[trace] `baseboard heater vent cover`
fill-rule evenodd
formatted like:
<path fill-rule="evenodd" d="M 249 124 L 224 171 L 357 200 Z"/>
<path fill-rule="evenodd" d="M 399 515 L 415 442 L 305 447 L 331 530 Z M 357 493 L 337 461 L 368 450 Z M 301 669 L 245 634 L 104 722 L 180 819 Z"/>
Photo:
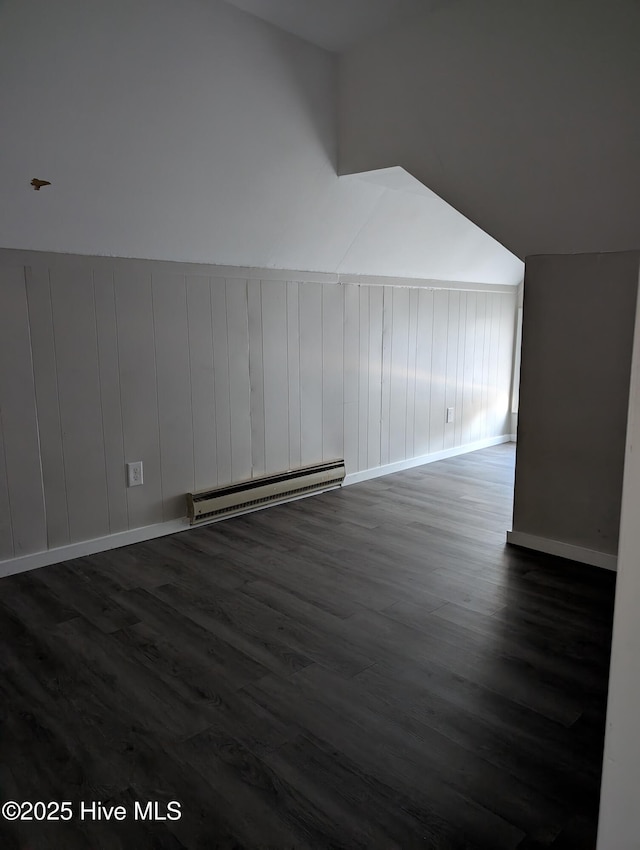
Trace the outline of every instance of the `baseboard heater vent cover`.
<path fill-rule="evenodd" d="M 324 491 L 341 485 L 345 476 L 344 460 L 336 460 L 226 486 L 187 494 L 187 508 L 191 525 L 202 523 L 257 509 L 275 503 L 283 502 L 316 492 Z"/>

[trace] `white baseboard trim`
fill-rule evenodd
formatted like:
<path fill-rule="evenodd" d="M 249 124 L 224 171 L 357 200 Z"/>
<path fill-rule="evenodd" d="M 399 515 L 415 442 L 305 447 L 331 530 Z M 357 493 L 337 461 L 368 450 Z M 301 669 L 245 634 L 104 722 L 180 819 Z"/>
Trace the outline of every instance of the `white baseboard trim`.
<path fill-rule="evenodd" d="M 0 562 L 0 578 L 28 571 L 61 562 L 173 534 L 194 528 L 186 517 L 116 533 L 111 535 L 71 544 L 6 560 Z M 298 495 L 293 499 L 284 499 L 280 502 L 275 501 L 268 504 L 259 505 L 237 513 L 232 513 L 203 522 L 199 522 L 195 527 L 199 528 L 219 522 L 231 517 L 263 510 L 278 504 L 311 497 L 338 488 L 334 485 L 328 488 Z"/>
<path fill-rule="evenodd" d="M 183 518 L 120 532 L 110 535 L 0 561 L 0 578 L 108 550 L 176 533 L 191 528 L 188 519 Z M 511 434 L 492 438 L 419 457 L 347 475 L 344 481 L 345 486 L 450 457 L 510 441 Z M 266 509 L 266 505 L 253 509 L 258 510 Z M 313 492 L 302 497 L 317 495 Z"/>
<path fill-rule="evenodd" d="M 53 564 L 140 542 L 186 530 L 191 527 L 185 518 L 151 525 L 120 532 L 110 535 L 22 556 L 0 562 L 0 577 L 16 574 Z"/>
<path fill-rule="evenodd" d="M 490 438 L 440 451 L 369 469 L 346 475 L 344 482 L 344 486 L 358 483 L 389 474 L 405 470 L 444 459 L 497 445 L 503 443 L 512 441 L 512 435 L 502 435 L 497 437 Z"/>
<path fill-rule="evenodd" d="M 509 531 L 507 535 L 507 542 L 510 544 L 561 557 L 613 571 L 617 571 L 617 556 L 574 545 L 517 531 Z"/>

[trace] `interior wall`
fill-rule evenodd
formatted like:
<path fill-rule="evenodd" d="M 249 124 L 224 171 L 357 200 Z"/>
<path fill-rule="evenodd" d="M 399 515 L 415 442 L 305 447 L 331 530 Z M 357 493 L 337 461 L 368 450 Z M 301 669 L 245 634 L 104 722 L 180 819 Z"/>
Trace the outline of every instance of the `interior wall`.
<path fill-rule="evenodd" d="M 347 272 L 516 284 L 523 278 L 521 261 L 438 198 L 416 197 L 364 181 L 337 177 L 337 57 L 218 0 L 1 0 L 0 5 L 0 112 L 3 118 L 1 170 L 0 246 L 58 252 L 332 272 Z M 34 176 L 52 183 L 36 192 L 29 183 Z"/>
<path fill-rule="evenodd" d="M 426 8 L 422 14 L 349 50 L 341 57 L 340 174 L 346 174 L 400 165 L 522 259 L 532 254 L 632 250 L 640 246 L 640 100 L 637 89 L 640 76 L 640 5 L 634 0 L 517 0 L 457 0 Z"/>
<path fill-rule="evenodd" d="M 522 542 L 520 535 L 532 536 L 543 548 L 545 541 L 565 544 L 584 554 L 590 551 L 615 557 L 617 552 L 636 296 L 640 255 L 636 252 L 626 253 L 528 257 L 525 272 L 517 455 L 512 542 Z"/>
<path fill-rule="evenodd" d="M 186 492 L 344 456 L 349 475 L 500 437 L 508 432 L 515 288 L 405 288 L 393 280 L 337 282 L 339 277 L 239 268 L 5 251 L 0 253 L 0 445 L 0 561 L 184 517 Z M 144 462 L 144 485 L 126 488 L 125 462 Z M 445 407 L 455 407 L 454 422 L 445 424 Z"/>
<path fill-rule="evenodd" d="M 640 785 L 640 738 L 637 733 L 637 725 L 640 714 L 640 679 L 637 660 L 640 655 L 640 630 L 638 626 L 638 611 L 640 607 L 640 571 L 638 567 L 638 553 L 640 549 L 640 525 L 637 520 L 640 504 L 640 455 L 636 449 L 640 441 L 640 299 L 636 309 L 635 334 L 624 477 L 612 648 L 597 849 L 602 850 L 627 850 L 638 846 L 637 790 Z"/>

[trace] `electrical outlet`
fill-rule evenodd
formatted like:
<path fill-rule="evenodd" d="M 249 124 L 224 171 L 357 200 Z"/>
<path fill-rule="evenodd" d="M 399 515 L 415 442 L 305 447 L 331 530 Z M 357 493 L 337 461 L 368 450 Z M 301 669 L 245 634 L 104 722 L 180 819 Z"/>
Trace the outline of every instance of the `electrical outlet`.
<path fill-rule="evenodd" d="M 126 464 L 127 470 L 127 481 L 128 487 L 138 486 L 143 484 L 143 461 L 139 461 Z"/>
<path fill-rule="evenodd" d="M 454 407 L 448 407 L 446 410 L 446 423 L 449 424 L 454 422 Z"/>

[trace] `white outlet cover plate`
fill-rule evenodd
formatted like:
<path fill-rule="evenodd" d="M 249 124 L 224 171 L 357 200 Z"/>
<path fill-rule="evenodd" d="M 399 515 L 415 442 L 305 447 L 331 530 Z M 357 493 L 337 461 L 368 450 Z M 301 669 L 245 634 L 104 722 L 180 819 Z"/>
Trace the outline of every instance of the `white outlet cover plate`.
<path fill-rule="evenodd" d="M 127 483 L 129 487 L 143 485 L 143 465 L 142 460 L 138 462 L 127 463 Z"/>

